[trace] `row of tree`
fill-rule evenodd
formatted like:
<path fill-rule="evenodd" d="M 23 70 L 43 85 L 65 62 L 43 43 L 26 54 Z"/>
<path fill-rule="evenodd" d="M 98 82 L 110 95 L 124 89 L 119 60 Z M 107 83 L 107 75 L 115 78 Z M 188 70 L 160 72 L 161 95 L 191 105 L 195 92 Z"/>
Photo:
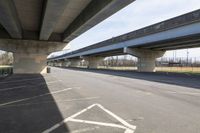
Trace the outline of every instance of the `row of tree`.
<path fill-rule="evenodd" d="M 156 66 L 161 67 L 163 66 L 168 67 L 174 67 L 172 66 L 181 67 L 186 67 L 184 66 L 193 67 L 200 67 L 200 58 L 195 57 L 193 58 L 184 58 L 186 57 L 179 58 L 175 58 L 163 57 L 156 60 Z M 132 67 L 137 66 L 138 59 L 133 57 L 125 57 L 127 56 L 121 57 L 116 56 L 114 57 L 110 57 L 101 62 L 100 65 L 102 66 L 119 67 L 124 67 L 122 66 L 128 67 Z"/>

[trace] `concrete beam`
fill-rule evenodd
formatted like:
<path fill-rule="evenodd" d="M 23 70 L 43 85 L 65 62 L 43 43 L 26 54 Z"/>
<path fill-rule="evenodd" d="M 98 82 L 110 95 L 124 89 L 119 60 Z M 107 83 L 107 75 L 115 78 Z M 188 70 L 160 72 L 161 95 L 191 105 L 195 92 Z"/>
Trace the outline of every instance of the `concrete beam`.
<path fill-rule="evenodd" d="M 67 44 L 62 42 L 53 42 L 41 41 L 25 40 L 6 39 L 0 39 L 0 50 L 2 50 L 17 53 L 22 53 L 26 52 L 27 53 L 42 53 L 49 54 L 53 52 L 62 50 Z"/>
<path fill-rule="evenodd" d="M 135 0 L 92 0 L 92 1 L 82 12 L 69 26 L 65 31 L 64 34 L 63 39 L 65 42 L 69 42 L 84 32 L 88 30 L 94 26 L 107 18 L 116 12 L 129 4 Z"/>
<path fill-rule="evenodd" d="M 43 21 L 42 22 L 40 34 L 40 40 L 48 40 L 51 34 L 52 34 L 55 27 L 59 19 L 64 11 L 65 8 L 68 2 L 68 0 L 47 0 L 46 2 L 46 6 L 44 7 L 46 7 L 44 11 Z"/>
<path fill-rule="evenodd" d="M 21 39 L 22 37 L 22 30 L 20 22 L 18 16 L 15 5 L 14 4 L 13 0 L 1 0 L 0 3 L 0 22 L 1 24 L 7 31 L 12 38 Z"/>
<path fill-rule="evenodd" d="M 136 57 L 142 57 L 147 55 L 148 53 L 148 57 L 149 56 L 157 58 L 163 56 L 163 53 L 164 55 L 165 51 L 159 51 L 146 49 L 136 48 L 131 48 L 125 47 L 123 52 L 125 53 L 123 54 L 127 54 L 132 55 Z"/>

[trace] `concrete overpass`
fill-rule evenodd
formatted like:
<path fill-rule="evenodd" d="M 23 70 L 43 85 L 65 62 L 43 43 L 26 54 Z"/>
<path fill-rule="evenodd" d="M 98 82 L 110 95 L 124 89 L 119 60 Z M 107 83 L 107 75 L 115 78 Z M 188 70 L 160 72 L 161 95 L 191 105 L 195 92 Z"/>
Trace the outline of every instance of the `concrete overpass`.
<path fill-rule="evenodd" d="M 71 66 L 77 66 L 81 59 L 83 59 L 89 62 L 88 67 L 91 68 L 95 68 L 98 66 L 98 62 L 106 57 L 111 56 L 121 55 L 128 54 L 135 56 L 139 58 L 138 67 L 138 71 L 143 71 L 150 72 L 154 71 L 156 58 L 160 57 L 164 54 L 166 50 L 180 49 L 185 48 L 200 47 L 200 10 L 197 10 L 171 19 L 149 26 L 129 33 L 120 36 L 109 39 L 87 47 L 74 51 L 68 53 L 54 58 L 49 59 L 49 61 L 63 61 L 67 60 L 71 62 Z"/>
<path fill-rule="evenodd" d="M 45 69 L 46 65 L 46 56 L 52 52 L 62 50 L 67 44 L 69 42 L 92 27 L 99 23 L 113 14 L 135 0 L 69 0 L 0 0 L 0 49 L 2 50 L 9 51 L 14 53 L 14 73 L 38 73 Z"/>

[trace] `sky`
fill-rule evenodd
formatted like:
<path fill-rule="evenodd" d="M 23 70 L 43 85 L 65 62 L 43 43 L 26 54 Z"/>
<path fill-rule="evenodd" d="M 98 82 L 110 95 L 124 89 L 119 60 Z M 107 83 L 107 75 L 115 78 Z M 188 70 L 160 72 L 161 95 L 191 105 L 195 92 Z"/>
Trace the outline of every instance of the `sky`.
<path fill-rule="evenodd" d="M 162 21 L 181 15 L 195 10 L 200 9 L 200 1 L 198 0 L 137 0 L 105 20 L 70 42 L 66 49 L 70 48 L 70 52 L 71 51 L 100 42 L 107 39 L 133 31 L 158 22 Z M 188 50 L 189 54 L 189 57 L 199 57 L 200 59 L 200 55 L 199 52 L 200 48 L 196 48 L 194 49 L 190 49 Z M 187 55 L 187 50 L 176 50 L 176 56 L 179 57 L 186 57 Z M 169 51 L 163 56 L 168 57 L 172 57 L 174 52 L 175 51 Z M 64 52 L 59 52 L 61 53 L 55 53 L 57 54 L 61 54 Z"/>

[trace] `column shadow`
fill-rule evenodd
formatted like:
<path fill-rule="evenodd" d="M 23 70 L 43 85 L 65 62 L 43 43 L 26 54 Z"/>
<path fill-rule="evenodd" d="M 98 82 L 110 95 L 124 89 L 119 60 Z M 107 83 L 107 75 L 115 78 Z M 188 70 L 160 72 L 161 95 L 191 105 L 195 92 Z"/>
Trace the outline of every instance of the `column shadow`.
<path fill-rule="evenodd" d="M 16 74 L 5 78 L 1 78 L 0 81 L 0 133 L 40 133 L 50 128 L 57 123 L 61 122 L 64 119 L 55 101 L 47 84 L 45 79 L 42 75 L 38 74 Z M 60 132 L 64 132 L 66 133 L 70 132 L 68 126 L 65 124 L 58 128 Z"/>

